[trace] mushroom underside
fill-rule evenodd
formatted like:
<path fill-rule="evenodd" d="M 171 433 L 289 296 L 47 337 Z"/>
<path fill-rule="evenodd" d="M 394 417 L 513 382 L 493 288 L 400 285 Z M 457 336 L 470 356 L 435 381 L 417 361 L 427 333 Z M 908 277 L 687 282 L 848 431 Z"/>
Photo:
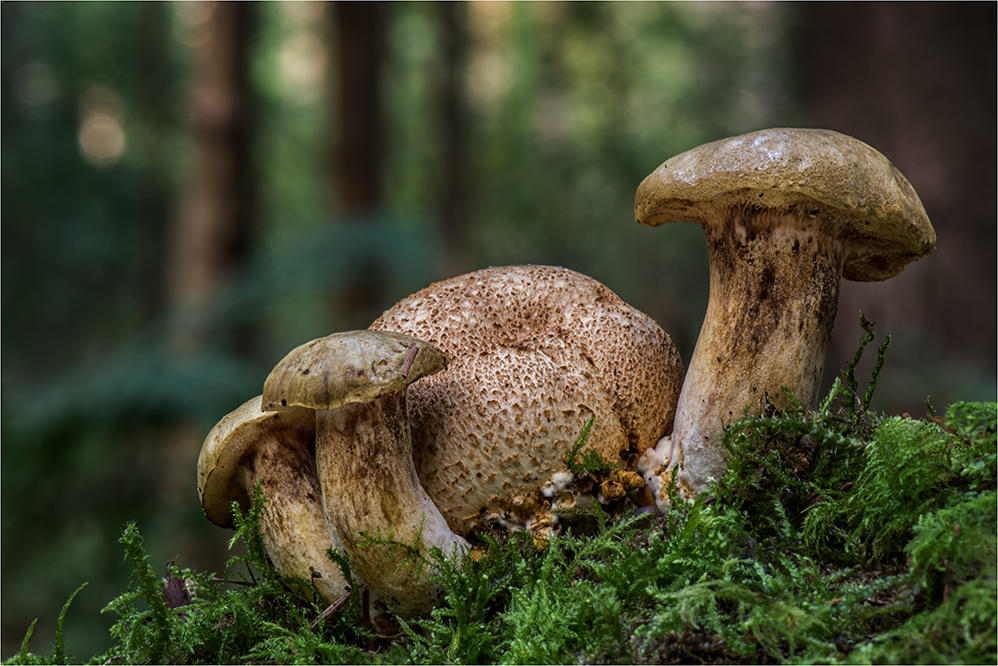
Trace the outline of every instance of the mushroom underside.
<path fill-rule="evenodd" d="M 221 419 L 207 436 L 199 456 L 198 473 L 199 496 L 206 516 L 212 523 L 233 529 L 233 503 L 245 512 L 249 510 L 254 490 L 258 485 L 264 501 L 260 519 L 261 534 L 269 556 L 280 574 L 305 581 L 302 589 L 309 594 L 313 583 L 325 602 L 332 602 L 346 591 L 346 583 L 338 567 L 327 555 L 327 549 L 337 547 L 335 536 L 328 528 L 322 509 L 321 493 L 312 450 L 315 419 L 312 410 L 290 409 L 272 413 L 263 412 L 259 396 L 248 401 Z"/>

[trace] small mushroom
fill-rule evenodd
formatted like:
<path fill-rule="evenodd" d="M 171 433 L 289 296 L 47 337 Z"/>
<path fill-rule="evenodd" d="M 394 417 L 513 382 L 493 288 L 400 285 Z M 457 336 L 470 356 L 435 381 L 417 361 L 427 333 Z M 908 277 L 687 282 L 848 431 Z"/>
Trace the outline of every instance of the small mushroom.
<path fill-rule="evenodd" d="M 432 566 L 427 565 L 431 549 L 438 548 L 447 555 L 470 546 L 464 539 L 453 533 L 421 485 L 414 466 L 406 397 L 408 384 L 444 369 L 449 361 L 443 352 L 417 338 L 385 332 L 357 331 L 329 335 L 294 349 L 275 367 L 264 384 L 263 407 L 280 415 L 288 407 L 315 409 L 315 453 L 326 518 L 338 536 L 352 566 L 392 612 L 406 617 L 426 613 L 436 602 L 440 590 L 429 581 Z"/>
<path fill-rule="evenodd" d="M 311 448 L 315 424 L 313 410 L 299 408 L 273 412 L 261 411 L 261 397 L 257 396 L 222 418 L 207 436 L 200 453 L 198 467 L 198 491 L 205 515 L 213 524 L 233 529 L 232 503 L 237 502 L 243 512 L 250 508 L 253 490 L 258 481 L 265 501 L 260 522 L 262 536 L 269 555 L 277 570 L 284 575 L 312 581 L 325 601 L 331 603 L 346 591 L 346 583 L 338 567 L 327 555 L 327 550 L 336 545 L 328 530 L 322 508 L 320 489 Z"/>
<path fill-rule="evenodd" d="M 860 141 L 832 131 L 809 129 L 771 129 L 708 143 L 668 160 L 642 182 L 636 194 L 635 215 L 639 223 L 656 226 L 671 222 L 697 222 L 704 227 L 710 262 L 710 285 L 708 309 L 679 400 L 674 431 L 640 464 L 647 480 L 659 486 L 659 502 L 673 465 L 678 464 L 680 491 L 697 494 L 726 469 L 721 442 L 725 425 L 741 417 L 746 409 L 757 412 L 764 399 L 785 407 L 784 386 L 805 406 L 815 406 L 828 342 L 837 308 L 840 280 L 871 281 L 888 279 L 935 248 L 935 234 L 914 188 L 886 157 Z"/>
<path fill-rule="evenodd" d="M 630 306 L 597 280 L 563 268 L 543 266 L 510 266 L 485 269 L 436 283 L 395 304 L 370 327 L 411 335 L 436 345 L 452 359 L 448 369 L 412 386 L 408 392 L 415 462 L 421 483 L 456 533 L 467 536 L 488 523 L 546 531 L 559 498 L 542 494 L 547 483 L 565 470 L 564 460 L 589 417 L 595 416 L 587 445 L 623 469 L 633 469 L 638 457 L 670 430 L 683 374 L 682 362 L 668 335 L 649 317 Z"/>

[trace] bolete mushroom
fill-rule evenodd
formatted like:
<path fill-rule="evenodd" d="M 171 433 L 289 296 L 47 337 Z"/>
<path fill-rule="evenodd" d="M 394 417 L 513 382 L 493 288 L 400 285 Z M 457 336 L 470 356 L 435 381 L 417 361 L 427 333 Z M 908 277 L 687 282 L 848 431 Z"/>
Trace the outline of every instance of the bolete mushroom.
<path fill-rule="evenodd" d="M 232 503 L 237 502 L 243 512 L 250 508 L 253 490 L 258 481 L 264 501 L 260 523 L 261 533 L 268 553 L 275 567 L 281 574 L 312 581 L 327 604 L 340 597 L 346 590 L 346 583 L 338 567 L 327 555 L 327 550 L 336 545 L 328 530 L 322 507 L 319 483 L 311 447 L 315 425 L 313 410 L 299 408 L 273 412 L 262 412 L 261 397 L 257 396 L 221 419 L 208 435 L 200 452 L 198 466 L 198 491 L 205 515 L 213 524 L 233 529 Z"/>
<path fill-rule="evenodd" d="M 447 355 L 420 339 L 386 332 L 354 331 L 322 337 L 292 350 L 272 371 L 264 384 L 263 407 L 278 415 L 293 407 L 315 410 L 315 454 L 326 519 L 336 532 L 352 566 L 392 612 L 406 617 L 425 613 L 436 603 L 439 589 L 429 582 L 432 566 L 427 566 L 431 549 L 438 548 L 447 555 L 470 547 L 464 539 L 453 533 L 421 485 L 414 464 L 405 392 L 410 383 L 446 368 Z"/>
<path fill-rule="evenodd" d="M 630 306 L 597 280 L 563 268 L 542 266 L 509 266 L 481 270 L 433 284 L 396 304 L 371 325 L 372 329 L 405 333 L 435 344 L 452 359 L 448 369 L 409 388 L 409 406 L 416 469 L 422 484 L 455 533 L 465 535 L 492 524 L 528 529 L 541 537 L 556 527 L 559 511 L 568 519 L 569 507 L 579 506 L 563 461 L 589 418 L 595 416 L 588 442 L 606 461 L 632 471 L 639 456 L 670 430 L 684 368 L 670 337 L 649 317 Z"/>
<path fill-rule="evenodd" d="M 640 465 L 647 480 L 663 487 L 673 466 L 678 464 L 680 490 L 693 496 L 724 472 L 723 431 L 727 424 L 741 417 L 746 409 L 757 412 L 764 399 L 786 407 L 785 386 L 802 405 L 815 406 L 828 342 L 837 308 L 840 280 L 871 281 L 888 279 L 933 250 L 936 236 L 914 188 L 886 157 L 861 141 L 832 131 L 813 129 L 769 129 L 709 143 L 667 160 L 641 183 L 636 193 L 635 216 L 639 223 L 656 226 L 671 222 L 696 222 L 704 227 L 710 263 L 709 304 L 679 400 L 674 431 Z"/>

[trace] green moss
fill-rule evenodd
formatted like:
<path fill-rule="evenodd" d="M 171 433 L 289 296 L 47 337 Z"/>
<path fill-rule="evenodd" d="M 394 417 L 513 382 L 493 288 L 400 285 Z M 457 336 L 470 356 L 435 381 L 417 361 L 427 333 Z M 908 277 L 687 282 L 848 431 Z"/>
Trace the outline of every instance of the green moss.
<path fill-rule="evenodd" d="M 573 473 L 589 473 L 598 475 L 602 473 L 618 469 L 617 465 L 603 459 L 599 451 L 591 447 L 583 450 L 588 440 L 595 416 L 591 416 L 584 425 L 572 448 L 562 461 L 566 468 Z"/>

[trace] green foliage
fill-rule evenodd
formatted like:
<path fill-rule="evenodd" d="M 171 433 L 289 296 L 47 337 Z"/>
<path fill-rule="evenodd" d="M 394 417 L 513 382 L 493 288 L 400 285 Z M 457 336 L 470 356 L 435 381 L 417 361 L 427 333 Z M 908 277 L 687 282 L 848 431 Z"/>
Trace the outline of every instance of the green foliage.
<path fill-rule="evenodd" d="M 922 515 L 913 529 L 914 537 L 905 549 L 911 563 L 911 578 L 925 593 L 938 598 L 948 598 L 952 591 L 983 572 L 994 578 L 998 552 L 996 548 L 998 505 L 998 494 L 991 490 L 975 498 L 960 502 L 939 511 Z"/>
<path fill-rule="evenodd" d="M 599 451 L 594 448 L 583 449 L 587 443 L 595 417 L 595 414 L 587 420 L 569 453 L 563 459 L 563 463 L 571 473 L 592 473 L 596 474 L 617 469 L 616 465 L 603 459 Z"/>
<path fill-rule="evenodd" d="M 242 661 L 288 663 L 350 663 L 356 661 L 365 632 L 356 628 L 360 625 L 360 604 L 353 599 L 331 617 L 323 619 L 323 609 L 301 594 L 302 581 L 282 578 L 270 564 L 263 549 L 258 523 L 263 500 L 257 491 L 252 508 L 243 516 L 236 510 L 236 540 L 244 542 L 248 554 L 232 556 L 226 567 L 236 578 L 222 578 L 169 565 L 167 579 L 160 579 L 152 568 L 135 525 L 127 525 L 120 541 L 134 570 L 133 585 L 104 608 L 119 617 L 111 632 L 116 644 L 106 653 L 93 657 L 92 663 L 237 663 Z M 61 627 L 68 601 L 59 620 L 59 637 L 52 658 L 39 658 L 26 651 L 30 630 L 19 652 L 7 663 L 66 663 L 61 641 Z"/>
<path fill-rule="evenodd" d="M 485 663 L 496 638 L 486 620 L 509 601 L 511 572 L 519 551 L 511 547 L 506 548 L 493 538 L 486 535 L 483 539 L 485 546 L 482 557 L 477 561 L 468 554 L 457 560 L 440 559 L 439 579 L 447 594 L 447 603 L 433 610 L 430 619 L 417 628 L 403 622 L 403 629 L 412 643 L 400 652 L 409 652 L 414 662 L 433 663 Z M 402 655 L 393 661 L 402 662 Z"/>
<path fill-rule="evenodd" d="M 304 581 L 282 578 L 268 561 L 259 528 L 259 519 L 264 501 L 257 488 L 252 506 L 244 516 L 234 504 L 236 533 L 230 545 L 243 541 L 247 554 L 232 556 L 226 570 L 244 572 L 226 579 L 171 566 L 165 584 L 155 577 L 141 550 L 141 543 L 134 528 L 127 529 L 123 542 L 137 572 L 139 585 L 116 599 L 105 609 L 117 613 L 120 619 L 112 631 L 118 641 L 115 647 L 99 657 L 99 661 L 115 663 L 233 663 L 245 661 L 266 661 L 283 663 L 350 662 L 358 648 L 353 644 L 329 642 L 326 631 L 337 627 L 345 640 L 356 642 L 361 634 L 353 629 L 359 621 L 359 604 L 351 602 L 326 621 L 320 621 L 323 610 L 302 593 Z M 137 601 L 142 601 L 149 609 L 142 610 Z M 173 595 L 165 593 L 173 583 Z"/>
<path fill-rule="evenodd" d="M 550 539 L 540 550 L 526 532 L 515 533 L 502 542 L 487 536 L 482 556 L 458 561 L 441 560 L 439 579 L 446 593 L 445 603 L 421 626 L 427 635 L 408 629 L 413 645 L 392 652 L 392 660 L 413 663 L 556 663 L 595 656 L 612 661 L 631 661 L 629 616 L 625 606 L 647 598 L 643 580 L 631 570 L 644 565 L 638 543 L 644 538 L 635 518 L 611 522 L 605 514 L 599 514 L 600 528 L 597 537 L 563 536 Z"/>
<path fill-rule="evenodd" d="M 60 663 L 66 661 L 63 636 L 63 628 L 66 615 L 75 596 L 88 584 L 84 583 L 72 593 L 60 612 L 56 625 L 53 661 Z"/>
<path fill-rule="evenodd" d="M 63 628 L 66 615 L 73 600 L 77 595 L 87 584 L 83 582 L 70 596 L 62 608 L 57 619 L 52 658 L 46 658 L 34 655 L 28 652 L 28 644 L 38 619 L 32 621 L 21 644 L 17 654 L 11 661 L 12 663 L 35 664 L 58 663 L 67 663 L 63 637 Z"/>
<path fill-rule="evenodd" d="M 264 502 L 258 482 L 254 488 L 252 503 L 248 511 L 244 514 L 237 509 L 237 503 L 233 503 L 233 520 L 235 527 L 235 533 L 228 544 L 231 550 L 239 540 L 245 542 L 247 554 L 231 558 L 230 563 L 244 563 L 251 576 L 254 568 L 264 576 L 265 583 L 272 585 L 278 584 L 278 576 L 276 570 L 270 566 L 265 544 L 259 526 Z"/>
<path fill-rule="evenodd" d="M 710 497 L 676 509 L 685 513 L 681 529 L 668 539 L 672 556 L 657 560 L 665 569 L 655 594 L 663 610 L 637 634 L 658 641 L 652 653 L 659 660 L 719 657 L 724 660 L 941 662 L 989 661 L 996 657 L 995 626 L 996 505 L 993 473 L 995 408 L 994 404 L 957 404 L 940 423 L 875 417 L 857 411 L 856 420 L 836 420 L 825 414 L 783 414 L 742 420 L 727 433 L 733 456 L 730 473 Z M 868 443 L 850 438 L 859 429 L 874 432 Z"/>
<path fill-rule="evenodd" d="M 862 400 L 857 396 L 858 382 L 855 376 L 855 370 L 861 359 L 866 347 L 874 338 L 873 324 L 867 320 L 861 311 L 860 316 L 860 325 L 864 332 L 853 360 L 849 363 L 843 377 L 848 389 L 856 398 L 855 404 L 850 404 L 850 409 L 853 415 L 857 415 L 857 406 L 865 411 L 869 409 L 880 376 L 882 371 L 886 352 L 890 348 L 891 336 L 887 336 L 878 351 L 877 362 L 872 372 L 870 382 Z M 833 398 L 837 393 L 834 389 L 828 397 Z"/>
<path fill-rule="evenodd" d="M 878 417 L 868 412 L 890 338 L 880 348 L 870 384 L 862 399 L 854 372 L 866 344 L 873 339 L 872 327 L 864 320 L 859 351 L 816 412 L 809 413 L 800 408 L 743 419 L 729 428 L 724 442 L 732 454 L 727 478 L 716 492 L 727 501 L 743 507 L 772 534 L 787 515 L 808 552 L 820 559 L 842 565 L 860 563 L 871 566 L 905 560 L 904 545 L 910 540 L 913 527 L 928 512 L 942 509 L 972 490 L 995 486 L 995 419 L 993 403 L 957 403 L 950 408 L 945 419 L 916 420 L 906 417 Z"/>
<path fill-rule="evenodd" d="M 128 654 L 134 663 L 162 663 L 166 648 L 171 638 L 171 627 L 166 601 L 161 591 L 161 584 L 144 551 L 141 538 L 135 525 L 130 523 L 125 529 L 120 541 L 124 546 L 127 558 L 131 561 L 138 583 L 138 589 L 128 593 L 111 602 L 105 610 L 114 610 L 122 618 L 111 630 L 112 635 L 120 640 L 124 654 Z M 148 610 L 138 612 L 131 603 L 138 598 L 144 598 L 148 605 Z"/>
<path fill-rule="evenodd" d="M 873 637 L 850 654 L 847 663 L 900 663 L 923 664 L 959 663 L 976 664 L 994 662 L 996 658 L 996 640 L 998 609 L 996 602 L 995 581 L 993 574 L 967 582 L 956 589 L 940 604 L 917 614 L 895 629 Z"/>
<path fill-rule="evenodd" d="M 322 609 L 300 593 L 302 581 L 282 579 L 268 563 L 257 524 L 263 501 L 258 494 L 246 516 L 237 514 L 235 539 L 246 544 L 246 554 L 231 557 L 228 567 L 246 572 L 228 580 L 170 566 L 166 580 L 190 592 L 185 604 L 169 603 L 132 524 L 120 539 L 135 572 L 133 587 L 106 606 L 120 617 L 112 632 L 117 645 L 92 661 L 140 663 L 315 663 L 539 663 L 681 661 L 843 663 L 887 662 L 936 663 L 989 661 L 996 656 L 996 494 L 994 476 L 996 405 L 960 403 L 936 422 L 857 415 L 857 420 L 828 420 L 828 415 L 775 414 L 742 421 L 729 431 L 734 458 L 729 475 L 708 494 L 689 502 L 673 495 L 673 508 L 663 516 L 614 517 L 598 511 L 595 535 L 558 535 L 539 547 L 527 532 L 482 537 L 479 551 L 450 559 L 435 551 L 431 556 L 445 600 L 428 618 L 403 622 L 400 634 L 388 637 L 363 629 L 361 601 L 354 597 L 322 623 Z M 845 488 L 836 467 L 815 454 L 809 462 L 801 458 L 803 438 L 852 454 L 844 471 L 857 479 Z M 926 471 L 937 475 L 931 483 L 900 474 L 889 461 L 918 466 L 920 456 L 938 458 Z M 26 639 L 10 663 L 62 662 L 65 656 L 60 642 L 49 660 L 28 653 Z M 787 440 L 751 457 L 737 442 L 753 433 L 764 440 Z M 904 482 L 912 488 L 894 488 L 901 499 L 877 496 L 878 487 Z M 873 433 L 869 442 L 850 437 L 863 428 Z M 750 470 L 754 493 L 741 485 Z M 349 562 L 338 559 L 349 580 Z M 847 546 L 836 554 L 833 543 Z"/>

